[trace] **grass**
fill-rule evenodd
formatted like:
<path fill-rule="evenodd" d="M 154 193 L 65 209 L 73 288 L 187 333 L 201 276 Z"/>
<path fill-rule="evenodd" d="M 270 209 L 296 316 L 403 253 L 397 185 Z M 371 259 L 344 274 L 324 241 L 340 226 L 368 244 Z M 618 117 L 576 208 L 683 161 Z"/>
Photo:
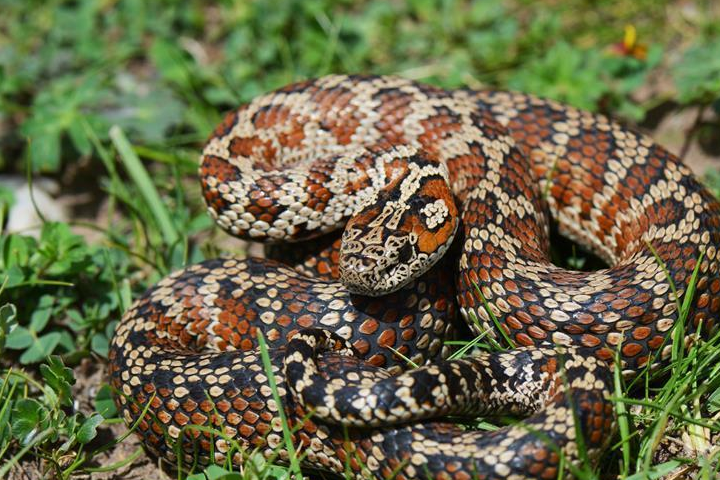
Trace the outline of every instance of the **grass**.
<path fill-rule="evenodd" d="M 199 0 L 185 2 L 125 0 L 30 1 L 0 0 L 0 173 L 35 180 L 47 176 L 59 182 L 63 198 L 82 197 L 67 221 L 41 223 L 38 237 L 25 232 L 3 233 L 0 245 L 0 478 L 5 478 L 13 467 L 43 464 L 41 475 L 61 479 L 120 468 L 141 453 L 133 447 L 125 460 L 101 465 L 109 448 L 127 442 L 122 435 L 103 445 L 96 433 L 118 423 L 108 387 L 101 388 L 89 404 L 78 407 L 72 400 L 88 396 L 81 371 L 89 364 L 104 364 L 115 322 L 134 297 L 175 268 L 242 248 L 226 243 L 204 211 L 196 179 L 197 155 L 204 140 L 225 111 L 260 93 L 292 81 L 333 72 L 395 73 L 444 86 L 494 86 L 528 91 L 612 115 L 641 126 L 653 125 L 660 107 L 720 113 L 720 27 L 718 7 L 708 0 L 685 2 L 646 0 L 494 1 L 412 0 L 406 2 L 331 0 L 230 1 L 209 5 Z M 654 457 L 670 436 L 682 437 L 700 453 L 717 433 L 720 404 L 719 339 L 715 337 L 684 350 L 673 349 L 670 368 L 645 372 L 629 386 L 616 376 L 617 409 L 622 412 L 619 437 L 602 463 L 604 473 L 634 479 L 658 478 L 661 472 L 692 465 L 701 479 L 717 477 L 718 449 L 710 450 L 707 461 L 670 456 L 652 467 Z M 718 123 L 698 116 L 688 126 L 687 138 L 701 145 L 717 143 Z M 288 471 L 250 453 L 251 467 L 234 478 L 282 478 Z M 0 225 L 4 226 L 16 197 L 0 180 Z M 489 337 L 481 336 L 459 349 L 496 348 Z M 720 175 L 710 171 L 708 185 L 720 194 Z M 205 470 L 206 478 L 221 478 L 219 467 Z M 683 312 L 690 294 L 684 295 L 677 311 Z M 559 256 L 576 257 L 573 250 Z"/>

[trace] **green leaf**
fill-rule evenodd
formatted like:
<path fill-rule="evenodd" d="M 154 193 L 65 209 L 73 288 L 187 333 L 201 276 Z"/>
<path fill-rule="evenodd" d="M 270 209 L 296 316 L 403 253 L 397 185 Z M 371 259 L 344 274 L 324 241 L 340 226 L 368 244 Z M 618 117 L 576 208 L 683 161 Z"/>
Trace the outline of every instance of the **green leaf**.
<path fill-rule="evenodd" d="M 61 452 L 66 452 L 70 450 L 77 441 L 77 437 L 78 417 L 84 417 L 81 413 L 75 413 L 74 415 L 67 417 L 65 422 L 63 426 L 63 432 L 67 437 L 66 441 L 62 443 L 58 449 Z"/>
<path fill-rule="evenodd" d="M 688 49 L 681 58 L 672 68 L 672 73 L 678 92 L 678 99 L 684 103 L 701 102 L 708 103 L 720 97 L 720 38 L 713 41 L 698 44 Z"/>
<path fill-rule="evenodd" d="M 10 288 L 15 287 L 22 284 L 25 280 L 25 275 L 22 269 L 18 265 L 14 265 L 8 269 L 4 272 L 5 276 L 0 279 L 0 283 L 4 283 L 5 288 Z"/>
<path fill-rule="evenodd" d="M 14 304 L 6 303 L 0 307 L 0 354 L 4 352 L 7 337 L 10 331 L 17 327 L 17 323 L 16 318 L 17 310 Z"/>
<path fill-rule="evenodd" d="M 95 408 L 99 414 L 106 418 L 111 418 L 117 415 L 117 410 L 112 390 L 109 385 L 106 384 L 101 386 L 97 394 L 95 401 Z"/>
<path fill-rule="evenodd" d="M 81 236 L 72 233 L 68 224 L 61 222 L 48 222 L 43 225 L 38 252 L 38 258 L 37 263 L 44 269 L 47 276 L 66 276 L 75 275 L 84 270 L 91 265 L 92 259 L 91 251 Z"/>
<path fill-rule="evenodd" d="M 36 435 L 45 429 L 45 422 L 48 417 L 46 409 L 37 401 L 33 399 L 25 398 L 17 401 L 13 409 L 12 416 L 12 434 L 22 445 L 26 445 L 31 442 Z"/>
<path fill-rule="evenodd" d="M 79 332 L 88 326 L 85 318 L 80 311 L 74 308 L 70 308 L 65 312 L 67 316 L 70 320 L 68 323 L 71 329 L 76 332 Z"/>
<path fill-rule="evenodd" d="M 123 311 L 130 307 L 132 303 L 132 294 L 129 279 L 124 278 L 119 286 L 119 297 L 121 305 L 120 305 Z"/>
<path fill-rule="evenodd" d="M 117 320 L 113 320 L 106 325 L 105 329 L 105 333 L 106 337 L 110 338 L 114 335 L 115 328 L 119 322 Z"/>
<path fill-rule="evenodd" d="M 720 411 L 720 388 L 718 388 L 710 395 L 707 401 L 708 409 L 709 413 L 714 413 Z"/>
<path fill-rule="evenodd" d="M 14 234 L 12 234 L 2 239 L 2 264 L 0 267 L 6 271 L 14 267 L 23 267 L 28 265 L 31 253 L 36 250 L 37 246 L 35 239 L 31 237 Z"/>
<path fill-rule="evenodd" d="M 40 365 L 40 372 L 49 387 L 50 387 L 58 394 L 59 400 L 63 405 L 68 406 L 72 405 L 72 398 L 71 385 L 75 384 L 75 379 L 72 370 L 64 365 L 59 356 L 50 356 L 45 364 Z"/>
<path fill-rule="evenodd" d="M 26 327 L 20 326 L 16 326 L 8 335 L 6 341 L 6 347 L 10 349 L 24 349 L 29 347 L 33 342 L 33 336 L 31 332 Z"/>
<path fill-rule="evenodd" d="M 37 305 L 30 318 L 30 323 L 29 327 L 31 331 L 38 333 L 42 332 L 47 325 L 53 312 L 54 301 L 54 297 L 50 295 L 42 295 L 39 300 Z"/>
<path fill-rule="evenodd" d="M 92 151 L 92 145 L 86 133 L 81 119 L 79 118 L 71 122 L 68 129 L 68 133 L 75 147 L 80 154 L 87 157 Z"/>
<path fill-rule="evenodd" d="M 73 336 L 70 331 L 65 330 L 60 331 L 61 335 L 56 348 L 63 352 L 72 352 L 76 351 L 77 336 Z"/>
<path fill-rule="evenodd" d="M 76 125 L 85 107 L 97 107 L 99 98 L 109 96 L 102 90 L 102 74 L 77 75 L 78 73 L 55 76 L 51 76 L 52 80 L 41 89 L 34 98 L 30 114 L 21 127 L 22 133 L 28 138 L 30 157 L 35 171 L 57 171 L 61 160 L 61 141 L 65 132 L 69 133 L 72 141 L 81 153 L 88 151 L 88 139 L 84 138 Z"/>
<path fill-rule="evenodd" d="M 4 214 L 15 204 L 15 195 L 12 189 L 4 185 L 0 185 L 0 212 Z"/>
<path fill-rule="evenodd" d="M 34 339 L 30 347 L 21 355 L 20 360 L 21 364 L 26 364 L 35 363 L 43 359 L 53 353 L 60 340 L 61 334 L 60 332 L 52 332 L 35 339 Z"/>
<path fill-rule="evenodd" d="M 201 473 L 194 474 L 187 477 L 187 480 L 242 480 L 243 476 L 239 473 L 229 471 L 217 465 L 210 465 Z"/>
<path fill-rule="evenodd" d="M 60 399 L 58 394 L 51 388 L 44 388 L 43 402 L 44 404 L 54 409 L 60 407 Z"/>
<path fill-rule="evenodd" d="M 90 417 L 83 422 L 80 428 L 77 432 L 77 439 L 80 443 L 85 444 L 91 441 L 97 434 L 96 428 L 104 421 L 103 415 L 96 413 Z"/>
<path fill-rule="evenodd" d="M 544 56 L 527 64 L 525 68 L 516 71 L 511 77 L 508 84 L 511 89 L 532 93 L 545 97 L 568 103 L 581 108 L 596 110 L 599 99 L 608 91 L 609 87 L 603 80 L 603 68 L 600 52 L 594 49 L 580 49 L 560 40 L 547 51 Z"/>
<path fill-rule="evenodd" d="M 54 171 L 58 170 L 60 163 L 60 131 L 53 125 L 43 125 L 44 128 L 38 133 L 34 133 L 28 137 L 30 157 L 34 171 L 43 172 Z"/>
<path fill-rule="evenodd" d="M 102 357 L 107 358 L 109 351 L 109 341 L 108 337 L 101 333 L 97 333 L 92 336 L 91 341 L 91 346 L 92 350 Z"/>

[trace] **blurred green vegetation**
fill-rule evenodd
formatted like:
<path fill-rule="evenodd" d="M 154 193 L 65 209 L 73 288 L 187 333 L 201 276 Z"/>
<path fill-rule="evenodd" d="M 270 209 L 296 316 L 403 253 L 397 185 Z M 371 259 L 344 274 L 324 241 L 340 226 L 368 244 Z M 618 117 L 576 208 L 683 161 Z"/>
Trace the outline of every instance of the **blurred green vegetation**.
<path fill-rule="evenodd" d="M 463 85 L 509 87 L 556 98 L 585 108 L 602 110 L 640 121 L 649 107 L 666 97 L 637 102 L 633 95 L 659 66 L 671 69 L 675 83 L 662 93 L 683 103 L 716 101 L 718 94 L 720 44 L 716 39 L 720 26 L 711 1 L 675 2 L 648 0 L 594 1 L 454 1 L 450 0 L 370 1 L 298 0 L 219 2 L 211 6 L 202 1 L 82 0 L 75 1 L 1 0 L 0 29 L 0 156 L 7 169 L 13 161 L 31 159 L 36 171 L 58 171 L 64 161 L 72 161 L 79 155 L 93 155 L 93 146 L 87 132 L 88 124 L 104 142 L 110 125 L 119 124 L 137 144 L 195 147 L 217 121 L 221 112 L 260 93 L 303 78 L 335 72 L 395 73 L 451 87 Z M 635 30 L 635 40 L 626 41 L 626 26 Z"/>
<path fill-rule="evenodd" d="M 93 439 L 101 417 L 92 412 L 70 414 L 68 390 L 74 381 L 61 364 L 76 366 L 85 358 L 103 359 L 114 324 L 134 296 L 172 269 L 218 253 L 210 222 L 202 206 L 195 179 L 197 158 L 203 141 L 226 110 L 263 92 L 306 77 L 348 72 L 397 74 L 447 87 L 463 86 L 511 88 L 550 97 L 638 124 L 662 104 L 720 110 L 720 11 L 715 1 L 601 0 L 538 1 L 384 0 L 171 1 L 117 0 L 0 0 L 0 173 L 53 177 L 67 194 L 86 193 L 91 197 L 70 223 L 45 223 L 37 240 L 21 232 L 0 237 L 0 458 L 0 478 L 25 455 L 43 458 L 48 472 L 58 478 L 68 478 L 75 472 L 87 472 L 97 450 L 82 448 Z M 0 228 L 13 201 L 13 192 L 0 186 Z M 107 419 L 116 414 L 103 389 L 95 408 Z M 71 231 L 83 223 L 96 233 L 89 239 Z M 720 185 L 720 176 L 713 176 L 712 185 Z"/>

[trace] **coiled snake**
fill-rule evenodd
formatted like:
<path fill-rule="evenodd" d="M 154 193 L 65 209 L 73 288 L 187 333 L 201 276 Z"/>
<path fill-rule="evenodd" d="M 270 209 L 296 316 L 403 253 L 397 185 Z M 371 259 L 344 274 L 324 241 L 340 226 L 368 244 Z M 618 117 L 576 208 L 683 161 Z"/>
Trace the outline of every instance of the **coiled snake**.
<path fill-rule="evenodd" d="M 307 255 L 303 246 L 291 247 L 294 267 L 271 260 L 229 258 L 206 261 L 170 275 L 133 304 L 118 326 L 110 354 L 111 377 L 125 421 L 138 424 L 138 432 L 150 451 L 176 464 L 243 463 L 245 450 L 256 448 L 265 456 L 288 461 L 279 409 L 286 413 L 303 465 L 364 478 L 556 478 L 562 457 L 567 465 L 596 458 L 610 437 L 614 423 L 606 363 L 618 352 L 623 371 L 629 376 L 650 363 L 662 362 L 670 349 L 669 333 L 678 318 L 678 305 L 697 269 L 697 288 L 686 323 L 686 335 L 715 328 L 720 307 L 717 249 L 720 242 L 720 205 L 679 160 L 646 137 L 600 116 L 527 95 L 494 91 L 444 90 L 395 77 L 330 76 L 289 86 L 256 99 L 226 116 L 206 144 L 199 173 L 210 214 L 231 234 L 247 239 L 280 243 L 315 238 Z M 496 332 L 493 317 L 518 348 L 449 362 L 443 341 L 453 336 L 454 302 L 475 333 Z M 551 264 L 549 253 L 549 217 L 556 219 L 559 230 L 605 260 L 611 267 L 593 272 L 568 271 Z M 474 415 L 483 413 L 533 415 L 523 422 L 488 434 L 428 420 L 439 415 Z M 283 406 L 276 403 L 258 349 L 258 331 L 268 339 L 273 374 Z M 407 360 L 428 365 L 402 373 Z M 331 236 L 344 225 L 341 238 Z"/>

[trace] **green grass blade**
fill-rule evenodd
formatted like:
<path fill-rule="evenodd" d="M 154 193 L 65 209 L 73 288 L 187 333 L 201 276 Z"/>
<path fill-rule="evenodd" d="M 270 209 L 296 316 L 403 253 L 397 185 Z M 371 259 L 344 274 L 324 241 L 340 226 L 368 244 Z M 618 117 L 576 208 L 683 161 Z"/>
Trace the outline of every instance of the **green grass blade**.
<path fill-rule="evenodd" d="M 112 472 L 132 463 L 145 453 L 143 447 L 137 447 L 130 455 L 114 463 L 105 466 L 99 467 L 90 467 L 84 468 L 84 471 L 91 473 L 95 473 Z"/>
<path fill-rule="evenodd" d="M 266 342 L 262 333 L 258 332 L 258 337 L 259 348 L 263 365 L 274 400 L 277 406 L 279 416 L 281 420 L 285 445 L 287 450 L 290 463 L 290 469 L 296 479 L 299 480 L 303 478 L 296 450 L 293 444 L 291 430 L 288 423 L 284 408 L 284 404 L 281 399 L 278 391 Z"/>
<path fill-rule="evenodd" d="M 631 460 L 630 453 L 630 429 L 629 418 L 627 408 L 622 398 L 624 389 L 623 389 L 621 361 L 619 351 L 615 350 L 615 356 L 613 372 L 614 387 L 616 399 L 614 399 L 614 404 L 617 416 L 619 429 L 621 440 L 621 445 L 623 462 L 621 472 L 621 478 L 626 477 L 629 473 L 629 469 Z"/>
<path fill-rule="evenodd" d="M 496 316 L 492 311 L 489 303 L 483 294 L 479 286 L 476 282 L 472 282 L 474 287 L 479 296 L 488 315 L 491 319 L 502 337 L 509 346 L 509 348 L 517 348 L 514 342 L 505 331 L 502 327 L 502 324 Z M 504 350 L 505 348 L 501 348 Z"/>
<path fill-rule="evenodd" d="M 128 173 L 139 189 L 142 196 L 156 220 L 166 244 L 173 245 L 179 240 L 180 236 L 177 231 L 166 208 L 149 175 L 120 127 L 116 125 L 111 128 L 109 133 L 110 137 L 113 142 Z"/>

